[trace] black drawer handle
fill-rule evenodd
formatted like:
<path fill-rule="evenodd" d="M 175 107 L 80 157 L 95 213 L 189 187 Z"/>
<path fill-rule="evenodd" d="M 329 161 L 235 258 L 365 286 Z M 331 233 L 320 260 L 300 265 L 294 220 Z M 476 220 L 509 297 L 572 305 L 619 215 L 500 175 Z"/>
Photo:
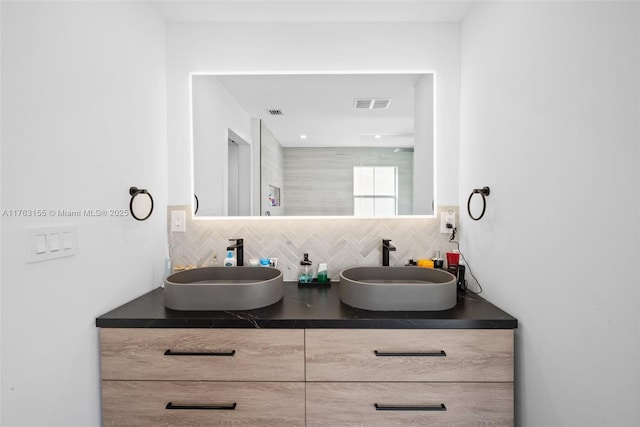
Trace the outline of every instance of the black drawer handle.
<path fill-rule="evenodd" d="M 419 405 L 415 406 L 407 405 L 382 405 L 375 403 L 375 407 L 377 411 L 447 411 L 445 404 L 435 405 L 429 405 L 423 406 Z"/>
<path fill-rule="evenodd" d="M 168 402 L 165 409 L 170 410 L 235 410 L 238 403 L 234 402 L 233 404 L 225 405 L 173 405 L 172 402 Z"/>
<path fill-rule="evenodd" d="M 174 352 L 169 349 L 164 352 L 164 356 L 234 356 L 236 352 L 234 349 L 228 352 Z"/>
<path fill-rule="evenodd" d="M 375 355 L 378 357 L 389 357 L 393 356 L 400 357 L 398 356 L 407 357 L 405 356 L 414 357 L 446 357 L 446 351 L 434 352 L 381 352 L 374 350 Z"/>

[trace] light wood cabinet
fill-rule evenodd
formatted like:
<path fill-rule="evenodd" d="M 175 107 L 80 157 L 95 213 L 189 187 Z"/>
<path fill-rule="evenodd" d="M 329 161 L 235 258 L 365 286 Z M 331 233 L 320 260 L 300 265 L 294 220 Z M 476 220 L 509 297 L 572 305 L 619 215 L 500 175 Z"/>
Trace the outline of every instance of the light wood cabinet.
<path fill-rule="evenodd" d="M 347 382 L 337 383 L 311 382 L 307 384 L 306 401 L 306 426 L 378 426 L 382 427 L 401 426 L 513 426 L 513 383 L 429 383 L 419 382 L 407 383 Z"/>
<path fill-rule="evenodd" d="M 513 330 L 427 330 L 389 330 L 316 329 L 305 332 L 306 381 L 493 381 L 513 382 Z"/>
<path fill-rule="evenodd" d="M 273 329 L 216 329 L 102 328 L 100 332 L 101 352 L 101 379 L 136 380 L 199 380 L 222 381 L 304 381 L 304 330 L 298 329 L 287 330 Z"/>
<path fill-rule="evenodd" d="M 102 385 L 102 406 L 103 424 L 109 426 L 137 425 L 158 426 L 230 425 L 239 426 L 305 426 L 304 341 L 304 330 L 256 329 L 163 329 L 101 328 L 100 333 Z"/>
<path fill-rule="evenodd" d="M 513 329 L 403 329 L 399 330 L 349 329 L 154 329 L 102 328 L 100 332 L 103 412 L 104 425 L 137 425 L 340 426 L 472 425 L 512 426 L 514 422 L 513 379 Z"/>
<path fill-rule="evenodd" d="M 427 425 L 431 426 L 474 425 L 512 426 L 514 421 L 513 381 L 514 377 L 513 330 L 441 330 L 423 329 L 385 330 L 314 329 L 306 331 L 305 340 L 306 378 L 306 426 L 388 426 Z"/>
<path fill-rule="evenodd" d="M 108 381 L 103 381 L 103 417 L 105 426 L 231 426 L 305 426 L 305 384 L 301 382 L 257 382 L 153 381 Z"/>

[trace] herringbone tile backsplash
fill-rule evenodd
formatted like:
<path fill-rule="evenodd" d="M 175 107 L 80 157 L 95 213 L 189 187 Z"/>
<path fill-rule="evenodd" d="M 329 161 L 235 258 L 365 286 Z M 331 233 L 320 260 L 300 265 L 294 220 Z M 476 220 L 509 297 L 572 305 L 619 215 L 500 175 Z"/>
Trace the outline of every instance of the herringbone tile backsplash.
<path fill-rule="evenodd" d="M 449 243 L 449 234 L 440 234 L 440 214 L 438 218 L 368 219 L 282 219 L 278 218 L 193 220 L 190 206 L 168 206 L 168 216 L 169 222 L 172 210 L 187 210 L 187 232 L 170 232 L 170 223 L 168 228 L 172 266 L 181 265 L 199 265 L 209 261 L 212 251 L 217 253 L 217 265 L 222 265 L 229 238 L 244 238 L 244 265 L 248 265 L 251 258 L 269 257 L 278 259 L 278 268 L 283 272 L 285 281 L 296 281 L 299 263 L 305 252 L 316 266 L 321 262 L 327 263 L 330 277 L 336 281 L 342 269 L 355 266 L 370 266 L 381 265 L 381 242 L 383 238 L 390 239 L 397 250 L 390 253 L 390 265 L 404 265 L 411 258 L 433 258 L 437 250 L 443 254 L 455 248 L 455 244 Z M 458 208 L 450 206 L 439 207 L 439 214 L 453 208 L 458 225 Z"/>

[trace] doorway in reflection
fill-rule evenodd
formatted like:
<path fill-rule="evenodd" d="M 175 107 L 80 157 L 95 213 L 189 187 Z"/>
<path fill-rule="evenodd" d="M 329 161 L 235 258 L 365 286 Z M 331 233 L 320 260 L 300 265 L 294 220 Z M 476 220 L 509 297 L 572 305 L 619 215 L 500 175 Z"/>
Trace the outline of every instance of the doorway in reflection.
<path fill-rule="evenodd" d="M 251 215 L 251 175 L 250 171 L 251 165 L 251 146 L 231 130 L 229 130 L 229 135 L 234 135 L 228 139 L 228 192 L 227 196 L 228 200 L 227 207 L 229 216 L 247 216 Z"/>

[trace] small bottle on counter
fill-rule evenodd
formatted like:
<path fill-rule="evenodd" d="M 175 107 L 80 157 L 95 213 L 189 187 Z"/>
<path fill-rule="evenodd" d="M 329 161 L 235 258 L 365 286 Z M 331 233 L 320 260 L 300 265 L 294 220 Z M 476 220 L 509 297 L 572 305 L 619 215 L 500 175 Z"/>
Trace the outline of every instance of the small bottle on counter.
<path fill-rule="evenodd" d="M 317 280 L 319 282 L 326 282 L 329 280 L 328 275 L 328 268 L 326 263 L 320 263 L 318 267 Z"/>
<path fill-rule="evenodd" d="M 466 291 L 467 287 L 467 283 L 465 277 L 465 272 L 466 268 L 465 265 L 464 260 L 461 256 L 457 269 L 457 289 L 460 291 Z"/>
<path fill-rule="evenodd" d="M 170 258 L 165 258 L 164 265 L 164 276 L 165 278 L 171 275 L 171 262 Z"/>
<path fill-rule="evenodd" d="M 441 258 L 440 251 L 436 251 L 436 255 L 434 259 L 433 258 L 434 268 L 441 269 L 444 267 L 444 260 Z"/>
<path fill-rule="evenodd" d="M 457 276 L 457 272 L 460 258 L 460 255 L 459 250 L 455 249 L 451 252 L 447 252 L 446 254 L 447 260 L 447 270 L 455 276 Z"/>
<path fill-rule="evenodd" d="M 307 252 L 305 253 L 303 258 L 300 262 L 299 275 L 299 283 L 311 283 L 313 280 L 313 263 L 309 260 Z"/>
<path fill-rule="evenodd" d="M 234 256 L 234 252 L 233 250 L 229 250 L 227 253 L 227 258 L 225 258 L 224 262 L 224 266 L 227 267 L 233 267 L 237 265 L 237 262 L 235 257 Z"/>

